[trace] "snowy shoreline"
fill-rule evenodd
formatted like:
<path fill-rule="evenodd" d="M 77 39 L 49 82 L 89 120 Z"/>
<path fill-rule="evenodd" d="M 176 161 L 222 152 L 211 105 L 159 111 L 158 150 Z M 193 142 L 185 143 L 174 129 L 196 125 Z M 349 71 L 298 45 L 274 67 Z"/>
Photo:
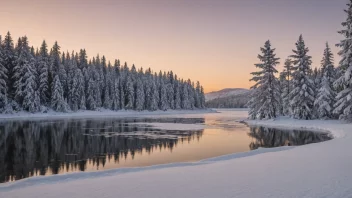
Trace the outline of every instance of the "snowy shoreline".
<path fill-rule="evenodd" d="M 344 121 L 336 120 L 300 120 L 292 119 L 288 117 L 280 117 L 274 120 L 247 120 L 241 121 L 251 126 L 257 126 L 270 127 L 280 129 L 294 129 L 307 130 L 315 132 L 323 132 L 330 133 L 335 138 L 340 138 L 345 136 L 347 134 L 342 130 L 338 130 L 337 126 L 340 125 L 344 126 L 350 125 L 348 126 L 352 128 L 352 124 L 343 122 Z"/>
<path fill-rule="evenodd" d="M 44 197 L 48 195 L 55 198 L 64 196 L 85 197 L 98 197 L 103 189 L 105 197 L 142 197 L 146 194 L 150 197 L 164 197 L 166 192 L 169 197 L 307 197 L 349 197 L 352 193 L 352 173 L 350 169 L 352 165 L 351 141 L 352 137 L 352 125 L 335 120 L 295 120 L 283 117 L 275 120 L 259 121 L 246 121 L 250 126 L 257 125 L 271 127 L 283 127 L 293 129 L 303 129 L 328 131 L 336 138 L 329 141 L 301 146 L 291 147 L 264 148 L 244 153 L 239 153 L 208 159 L 193 163 L 177 163 L 135 168 L 128 168 L 96 172 L 79 173 L 29 178 L 12 183 L 0 184 L 0 197 Z M 175 191 L 175 186 L 183 191 Z"/>
<path fill-rule="evenodd" d="M 216 113 L 218 111 L 211 109 L 185 110 L 171 110 L 163 111 L 159 110 L 155 111 L 140 111 L 126 110 L 114 111 L 102 109 L 98 111 L 88 111 L 90 110 L 76 112 L 64 113 L 51 111 L 47 113 L 34 113 L 22 112 L 10 114 L 0 114 L 0 120 L 17 120 L 50 119 L 56 119 L 79 118 L 96 118 L 97 116 L 102 117 L 117 117 L 121 118 L 130 117 L 138 117 L 159 116 L 174 115 L 193 114 Z"/>

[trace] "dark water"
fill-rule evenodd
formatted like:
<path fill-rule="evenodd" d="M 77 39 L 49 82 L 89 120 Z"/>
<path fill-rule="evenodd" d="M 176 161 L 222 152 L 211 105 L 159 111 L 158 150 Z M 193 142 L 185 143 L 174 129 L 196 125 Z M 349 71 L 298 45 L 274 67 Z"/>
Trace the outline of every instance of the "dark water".
<path fill-rule="evenodd" d="M 330 140 L 329 134 L 294 130 L 288 131 L 262 127 L 250 128 L 234 121 L 234 117 L 224 114 L 203 115 L 199 117 L 173 118 L 140 118 L 118 119 L 114 118 L 94 119 L 23 121 L 12 121 L 0 122 L 0 183 L 8 182 L 39 175 L 64 174 L 68 172 L 106 170 L 116 168 L 146 166 L 158 164 L 191 161 L 196 161 L 207 158 L 238 152 L 242 152 L 264 147 L 275 147 L 287 145 L 300 145 Z M 151 127 L 151 123 L 174 123 L 206 125 L 207 129 L 182 131 L 180 130 L 162 130 Z"/>

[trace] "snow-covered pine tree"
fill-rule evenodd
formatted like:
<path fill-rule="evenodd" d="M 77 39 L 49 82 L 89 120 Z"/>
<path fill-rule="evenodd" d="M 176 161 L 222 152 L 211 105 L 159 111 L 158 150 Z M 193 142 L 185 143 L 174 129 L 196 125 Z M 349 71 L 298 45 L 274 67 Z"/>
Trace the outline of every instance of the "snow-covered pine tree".
<path fill-rule="evenodd" d="M 320 82 L 320 88 L 318 91 L 316 99 L 314 103 L 316 107 L 317 117 L 321 119 L 326 119 L 333 118 L 333 106 L 335 102 L 336 93 L 333 87 L 333 83 L 335 80 L 334 76 L 335 76 L 334 72 L 333 59 L 333 55 L 329 46 L 327 42 L 326 44 L 326 48 L 324 51 L 324 55 L 321 63 L 322 67 L 321 72 L 323 73 Z"/>
<path fill-rule="evenodd" d="M 158 105 L 160 110 L 166 111 L 168 108 L 167 91 L 166 87 L 166 83 L 164 82 L 164 78 L 166 75 L 165 73 L 163 77 L 163 75 L 161 71 L 160 70 L 158 79 L 159 89 L 159 105 Z"/>
<path fill-rule="evenodd" d="M 89 85 L 89 81 L 92 79 L 95 83 L 94 90 L 95 88 L 94 95 L 92 96 L 94 99 L 96 108 L 97 107 L 101 107 L 102 105 L 102 92 L 101 90 L 102 86 L 101 81 L 103 73 L 100 65 L 101 63 L 99 57 L 99 55 L 97 55 L 97 56 L 94 60 L 94 57 L 92 63 L 88 64 L 88 68 L 84 67 L 83 67 L 85 83 L 85 87 L 86 99 L 88 99 L 91 92 L 89 90 L 88 92 Z"/>
<path fill-rule="evenodd" d="M 172 71 L 169 71 L 166 77 L 167 86 L 166 84 L 167 89 L 167 93 L 168 105 L 171 109 L 175 109 L 175 105 L 174 88 L 174 76 Z"/>
<path fill-rule="evenodd" d="M 126 73 L 127 65 L 123 66 L 125 67 L 120 68 L 119 90 L 120 90 L 120 107 L 121 109 L 125 109 L 125 91 Z"/>
<path fill-rule="evenodd" d="M 124 81 L 125 77 L 124 78 L 124 73 L 121 73 L 119 80 L 119 84 L 120 98 L 120 107 L 121 109 L 125 109 L 125 88 L 124 83 L 125 85 Z"/>
<path fill-rule="evenodd" d="M 85 86 L 85 82 L 84 77 L 82 71 L 78 68 L 76 68 L 75 77 L 76 75 L 75 79 L 77 79 L 77 85 L 75 90 L 76 90 L 75 95 L 76 101 L 78 98 L 79 102 L 79 109 L 84 110 L 86 110 L 86 99 Z"/>
<path fill-rule="evenodd" d="M 205 98 L 204 89 L 202 85 L 201 87 L 201 100 L 200 98 L 201 104 L 201 108 L 204 109 L 205 107 Z"/>
<path fill-rule="evenodd" d="M 65 100 L 67 101 L 69 93 L 69 87 L 72 82 L 71 81 L 70 75 L 71 59 L 68 52 L 67 51 L 67 55 L 64 51 L 62 54 L 60 69 L 61 70 L 59 71 L 63 73 L 61 75 L 64 80 L 65 81 L 61 83 L 63 84 L 64 96 Z"/>
<path fill-rule="evenodd" d="M 63 94 L 63 88 L 60 81 L 59 74 L 56 74 L 53 81 L 52 95 L 51 100 L 51 106 L 53 110 L 60 112 L 67 112 L 68 110 L 68 106 L 64 99 Z"/>
<path fill-rule="evenodd" d="M 106 77 L 107 73 L 107 65 L 106 60 L 104 55 L 101 60 L 100 71 L 99 70 L 100 76 L 100 89 L 102 94 L 100 95 L 102 96 L 101 101 L 102 102 L 100 106 L 97 107 L 100 107 L 104 105 L 104 103 L 105 99 L 105 94 L 108 94 L 108 92 L 106 92 L 106 81 L 107 75 Z M 106 97 L 110 97 L 108 96 L 106 96 Z M 109 98 L 106 99 L 109 100 Z"/>
<path fill-rule="evenodd" d="M 80 49 L 79 56 L 79 61 L 77 65 L 79 69 L 83 70 L 83 68 L 87 68 L 88 67 L 88 63 L 86 51 L 85 49 Z"/>
<path fill-rule="evenodd" d="M 7 74 L 8 72 L 5 66 L 4 65 L 4 51 L 1 44 L 2 44 L 2 40 L 0 35 L 0 113 L 4 112 L 6 107 L 8 103 L 7 88 Z"/>
<path fill-rule="evenodd" d="M 41 104 L 39 90 L 39 76 L 37 72 L 38 72 L 36 65 L 38 62 L 35 56 L 34 49 L 32 46 L 31 53 L 32 57 L 31 58 L 28 65 L 25 66 L 29 67 L 26 69 L 27 71 L 25 76 L 28 75 L 28 77 L 25 77 L 26 81 L 26 86 L 24 91 L 26 95 L 24 96 L 24 100 L 22 105 L 24 109 L 28 111 L 33 113 L 35 112 L 39 112 L 41 109 Z"/>
<path fill-rule="evenodd" d="M 131 74 L 127 74 L 126 78 L 125 87 L 124 92 L 125 90 L 125 109 L 133 109 L 134 99 L 134 90 L 133 83 L 131 78 Z"/>
<path fill-rule="evenodd" d="M 153 81 L 151 83 L 151 99 L 150 104 L 148 109 L 152 111 L 154 111 L 158 109 L 159 97 L 158 86 L 156 85 L 156 81 L 153 77 Z"/>
<path fill-rule="evenodd" d="M 116 78 L 115 69 L 111 64 L 109 60 L 108 69 L 108 81 L 107 79 L 108 83 L 108 92 L 110 100 L 109 103 L 109 109 L 113 109 L 113 105 L 114 93 L 113 93 L 115 89 L 114 80 Z"/>
<path fill-rule="evenodd" d="M 114 70 L 117 77 L 121 76 L 120 75 L 120 60 L 119 59 L 115 59 L 114 66 Z"/>
<path fill-rule="evenodd" d="M 188 94 L 190 107 L 188 108 L 193 109 L 195 108 L 195 94 L 194 83 L 190 81 L 192 80 L 188 79 L 187 83 L 188 85 Z"/>
<path fill-rule="evenodd" d="M 15 79 L 14 74 L 15 76 L 15 71 L 14 69 L 16 65 L 16 60 L 14 48 L 13 40 L 9 31 L 7 33 L 2 43 L 3 55 L 3 66 L 6 68 L 7 72 L 6 71 L 7 77 L 6 81 L 7 89 L 7 93 L 8 97 L 10 100 L 14 100 L 15 92 L 16 89 L 14 85 Z"/>
<path fill-rule="evenodd" d="M 112 92 L 112 109 L 115 110 L 119 110 L 120 108 L 120 62 L 119 60 L 115 60 L 114 66 L 111 72 L 112 72 Z"/>
<path fill-rule="evenodd" d="M 181 90 L 181 105 L 182 109 L 189 109 L 190 107 L 189 101 L 188 90 L 188 84 L 183 81 L 183 78 L 181 81 L 182 92 Z"/>
<path fill-rule="evenodd" d="M 49 91 L 48 72 L 50 63 L 48 51 L 46 41 L 44 40 L 40 48 L 38 60 L 38 71 L 39 81 L 39 85 L 38 89 L 41 103 L 44 105 L 48 105 L 49 99 Z"/>
<path fill-rule="evenodd" d="M 280 107 L 280 101 L 279 82 L 275 75 L 277 73 L 276 66 L 279 62 L 279 58 L 276 58 L 275 49 L 271 47 L 270 41 L 269 40 L 265 42 L 265 46 L 261 48 L 262 56 L 260 53 L 257 58 L 262 62 L 254 65 L 260 70 L 252 73 L 253 77 L 251 80 L 257 83 L 251 87 L 253 93 L 249 102 L 248 105 L 250 109 L 249 112 L 249 117 L 252 119 L 270 119 L 275 118 L 279 115 Z"/>
<path fill-rule="evenodd" d="M 36 89 L 35 75 L 34 72 L 35 72 L 34 65 L 34 59 L 32 56 L 32 58 L 28 64 L 22 65 L 25 69 L 25 75 L 21 78 L 23 79 L 25 83 L 24 90 L 23 89 L 24 96 L 22 106 L 23 109 L 32 113 L 40 111 L 40 102 L 39 93 Z"/>
<path fill-rule="evenodd" d="M 137 78 L 139 79 L 135 79 L 137 80 L 136 91 L 136 95 L 135 110 L 140 111 L 142 111 L 144 108 L 145 97 L 144 92 L 143 84 L 141 78 Z"/>
<path fill-rule="evenodd" d="M 314 82 L 316 88 L 318 88 L 315 90 L 319 90 L 320 86 L 319 88 L 321 81 L 322 75 L 322 71 L 320 69 L 316 68 L 314 68 L 312 75 L 312 79 Z"/>
<path fill-rule="evenodd" d="M 294 55 L 289 56 L 293 59 L 293 69 L 294 71 L 292 75 L 292 84 L 293 88 L 289 95 L 290 99 L 291 116 L 297 119 L 306 119 L 306 120 L 314 118 L 314 89 L 315 89 L 313 80 L 310 77 L 311 67 L 311 56 L 308 56 L 309 49 L 305 45 L 302 35 L 300 35 L 298 40 L 296 44 L 296 50 L 293 50 Z"/>
<path fill-rule="evenodd" d="M 284 68 L 282 72 L 280 74 L 280 83 L 281 89 L 282 107 L 282 114 L 285 115 L 289 115 L 290 113 L 290 109 L 289 100 L 290 102 L 289 95 L 290 91 L 291 93 L 292 88 L 291 81 L 293 69 L 292 71 L 292 60 L 290 59 L 286 59 L 284 64 Z"/>
<path fill-rule="evenodd" d="M 108 64 L 108 68 L 105 70 L 107 71 L 105 75 L 105 81 L 104 85 L 105 89 L 104 94 L 104 100 L 103 104 L 104 108 L 109 109 L 113 108 L 112 107 L 112 97 L 111 99 L 112 85 L 113 85 L 111 79 L 112 70 L 110 62 Z"/>
<path fill-rule="evenodd" d="M 114 79 L 114 85 L 113 96 L 113 100 L 112 109 L 114 110 L 118 110 L 122 109 L 120 107 L 120 82 L 119 77 L 118 77 Z"/>
<path fill-rule="evenodd" d="M 23 37 L 19 39 L 16 49 L 17 55 L 16 65 L 14 69 L 14 77 L 15 81 L 14 85 L 15 89 L 15 99 L 18 104 L 23 104 L 23 100 L 26 94 L 25 89 L 26 89 L 26 85 L 28 78 L 32 78 L 34 82 L 34 69 L 32 66 L 31 59 L 33 58 L 30 52 L 30 47 L 29 49 L 27 37 Z"/>
<path fill-rule="evenodd" d="M 87 109 L 92 110 L 96 110 L 97 107 L 96 102 L 94 97 L 95 91 L 96 90 L 95 86 L 97 86 L 92 78 L 90 78 L 88 88 L 87 103 L 86 101 L 87 105 Z"/>
<path fill-rule="evenodd" d="M 52 72 L 51 70 L 53 77 L 53 81 L 54 79 L 54 77 L 59 74 L 61 62 L 60 57 L 61 53 L 60 50 L 60 46 L 59 46 L 57 41 L 56 40 L 52 48 L 51 49 L 50 53 L 51 65 L 52 69 L 51 67 Z M 61 82 L 61 79 L 60 80 Z"/>
<path fill-rule="evenodd" d="M 174 89 L 175 91 L 174 90 L 175 97 L 174 95 L 175 99 L 175 109 L 181 109 L 181 96 L 180 83 L 178 79 L 177 78 L 177 74 L 175 77 L 175 84 Z"/>
<path fill-rule="evenodd" d="M 195 97 L 195 107 L 197 108 L 201 108 L 201 92 L 200 83 L 198 80 L 196 84 Z"/>
<path fill-rule="evenodd" d="M 318 93 L 321 87 L 321 83 L 322 77 L 321 70 L 319 68 L 315 67 L 312 72 L 310 78 L 312 79 L 314 87 L 313 88 L 315 101 L 316 101 Z M 316 108 L 315 107 L 317 106 L 314 106 L 313 111 L 314 114 L 313 114 L 315 118 L 319 116 L 317 116 L 318 113 Z"/>
<path fill-rule="evenodd" d="M 69 80 L 68 87 L 69 87 L 68 92 L 68 103 L 72 111 L 76 111 L 80 109 L 85 109 L 85 100 L 82 107 L 81 104 L 81 100 L 83 96 L 85 98 L 84 78 L 82 73 L 80 69 L 78 69 L 77 65 L 77 61 L 74 57 L 74 52 L 72 52 L 72 57 L 74 58 L 67 57 L 66 59 L 68 66 L 66 67 L 68 70 L 68 76 Z"/>
<path fill-rule="evenodd" d="M 348 7 L 345 12 L 347 16 L 346 21 L 342 22 L 343 29 L 338 32 L 340 34 L 344 37 L 337 46 L 341 48 L 338 54 L 342 57 L 337 68 L 337 79 L 334 83 L 334 87 L 338 92 L 335 105 L 334 113 L 338 115 L 340 119 L 348 120 L 352 119 L 352 63 L 352 52 L 351 48 L 352 44 L 352 0 L 347 4 Z"/>
<path fill-rule="evenodd" d="M 106 83 L 106 85 L 108 85 L 104 90 L 105 90 L 104 93 L 104 98 L 103 107 L 106 109 L 111 109 L 111 103 L 112 105 L 110 97 L 109 88 L 109 84 Z"/>
<path fill-rule="evenodd" d="M 65 67 L 64 64 L 60 64 L 59 67 L 59 76 L 61 83 L 61 84 L 63 88 L 63 93 L 64 93 L 63 95 L 66 100 L 68 96 L 68 85 L 69 81 L 66 70 L 65 71 Z"/>
<path fill-rule="evenodd" d="M 145 73 L 145 75 L 142 75 L 143 81 L 144 81 L 143 85 L 144 95 L 144 108 L 142 109 L 146 109 L 150 110 L 150 106 L 152 98 L 151 99 L 152 94 L 151 92 L 152 84 L 151 86 L 152 77 L 151 73 L 152 73 L 150 68 L 148 68 Z"/>
<path fill-rule="evenodd" d="M 53 97 L 52 94 L 56 91 L 51 89 L 55 87 L 53 84 L 54 82 L 54 78 L 57 74 L 59 76 L 61 87 L 62 85 L 63 93 L 63 97 L 67 97 L 67 93 L 65 92 L 67 84 L 67 77 L 65 69 L 61 61 L 61 50 L 60 52 L 61 47 L 59 46 L 57 41 L 56 40 L 50 52 L 50 62 L 48 79 L 50 89 L 49 94 L 49 96 Z"/>

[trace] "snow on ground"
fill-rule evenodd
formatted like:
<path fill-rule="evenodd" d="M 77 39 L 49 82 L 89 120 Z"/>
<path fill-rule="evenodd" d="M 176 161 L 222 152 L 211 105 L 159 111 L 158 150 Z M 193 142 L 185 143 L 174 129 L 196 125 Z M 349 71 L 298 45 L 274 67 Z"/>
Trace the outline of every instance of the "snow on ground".
<path fill-rule="evenodd" d="M 206 198 L 221 197 L 325 197 L 333 198 L 338 197 L 352 197 L 352 143 L 352 124 L 346 124 L 339 121 L 301 121 L 282 118 L 274 121 L 247 121 L 251 125 L 261 125 L 275 127 L 302 128 L 329 131 L 334 135 L 335 139 L 325 142 L 295 147 L 285 147 L 265 149 L 259 149 L 254 151 L 218 157 L 194 163 L 180 163 L 138 168 L 125 168 L 100 172 L 80 173 L 42 177 L 35 177 L 14 182 L 0 185 L 0 197 L 22 197 L 31 198 L 44 197 L 48 198 L 75 197 L 79 198 L 98 197 L 112 198 L 119 197 L 150 197 L 154 198 L 175 197 L 202 197 Z"/>
<path fill-rule="evenodd" d="M 154 111 L 138 111 L 128 110 L 114 111 L 103 109 L 96 111 L 88 111 L 90 110 L 76 112 L 64 113 L 51 111 L 47 113 L 36 113 L 22 112 L 10 114 L 0 114 L 0 120 L 11 120 L 9 119 L 16 120 L 22 119 L 29 120 L 27 119 L 60 118 L 91 118 L 112 116 L 113 117 L 137 117 L 135 116 L 142 117 L 159 116 L 176 115 L 193 114 L 216 113 L 216 111 L 211 109 L 187 110 L 176 110 L 160 111 L 162 110 Z"/>

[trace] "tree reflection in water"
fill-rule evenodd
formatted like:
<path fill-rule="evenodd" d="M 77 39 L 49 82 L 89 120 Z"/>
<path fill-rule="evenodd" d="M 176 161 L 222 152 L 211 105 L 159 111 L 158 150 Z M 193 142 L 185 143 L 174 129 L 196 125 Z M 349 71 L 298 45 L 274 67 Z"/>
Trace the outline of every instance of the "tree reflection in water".
<path fill-rule="evenodd" d="M 176 123 L 204 123 L 204 118 L 191 118 L 185 119 L 181 118 L 149 119 L 122 119 L 105 118 L 103 119 L 68 120 L 24 121 L 8 121 L 0 123 L 0 183 L 30 177 L 36 175 L 57 174 L 61 171 L 77 170 L 84 171 L 89 163 L 98 168 L 105 165 L 106 160 L 113 161 L 118 164 L 120 159 L 125 159 L 130 155 L 133 159 L 136 153 L 150 153 L 154 150 L 172 150 L 178 143 L 189 142 L 202 136 L 203 130 L 191 131 L 181 131 L 159 130 L 148 127 L 148 122 Z"/>
<path fill-rule="evenodd" d="M 329 133 L 314 132 L 298 130 L 286 130 L 278 129 L 263 127 L 251 127 L 248 135 L 255 139 L 251 142 L 249 146 L 251 150 L 257 149 L 260 147 L 268 148 L 272 147 L 287 146 L 295 146 L 326 141 L 332 139 Z"/>

